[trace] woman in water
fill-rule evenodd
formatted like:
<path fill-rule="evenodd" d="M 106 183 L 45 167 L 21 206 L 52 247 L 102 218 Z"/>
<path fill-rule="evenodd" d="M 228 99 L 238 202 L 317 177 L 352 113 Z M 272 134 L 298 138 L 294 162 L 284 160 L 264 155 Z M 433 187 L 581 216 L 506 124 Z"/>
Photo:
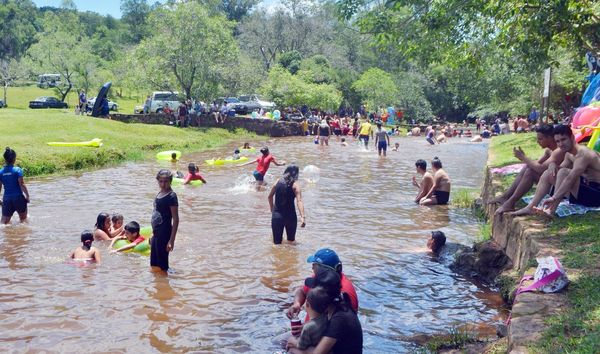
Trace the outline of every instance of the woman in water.
<path fill-rule="evenodd" d="M 109 214 L 103 212 L 98 214 L 94 232 L 94 239 L 99 240 L 111 240 L 111 218 Z"/>
<path fill-rule="evenodd" d="M 22 223 L 27 219 L 27 204 L 30 202 L 28 190 L 24 182 L 23 175 L 23 170 L 19 167 L 14 166 L 16 161 L 16 152 L 7 146 L 3 156 L 6 164 L 0 170 L 0 193 L 4 187 L 4 192 L 2 202 L 2 212 L 1 223 L 5 225 L 9 223 L 14 213 L 17 212 Z"/>
<path fill-rule="evenodd" d="M 321 146 L 326 145 L 328 146 L 329 137 L 331 134 L 331 127 L 326 123 L 328 122 L 324 119 L 323 119 L 319 127 L 319 141 Z"/>
<path fill-rule="evenodd" d="M 282 177 L 272 188 L 269 194 L 268 198 L 272 215 L 272 221 L 271 221 L 273 236 L 273 241 L 276 245 L 282 243 L 284 227 L 286 232 L 287 240 L 291 242 L 295 241 L 295 236 L 298 222 L 294 202 L 295 198 L 301 218 L 301 228 L 305 227 L 305 215 L 300 186 L 298 182 L 299 170 L 297 166 L 292 164 L 286 168 Z"/>
<path fill-rule="evenodd" d="M 153 268 L 159 267 L 162 271 L 167 271 L 169 267 L 168 261 L 169 253 L 174 249 L 174 245 L 179 223 L 178 206 L 178 201 L 176 193 L 172 190 L 171 185 L 173 179 L 173 175 L 171 171 L 163 169 L 159 171 L 156 177 L 160 189 L 154 201 L 154 209 L 151 220 L 153 235 L 151 239 L 151 246 L 150 263 Z"/>

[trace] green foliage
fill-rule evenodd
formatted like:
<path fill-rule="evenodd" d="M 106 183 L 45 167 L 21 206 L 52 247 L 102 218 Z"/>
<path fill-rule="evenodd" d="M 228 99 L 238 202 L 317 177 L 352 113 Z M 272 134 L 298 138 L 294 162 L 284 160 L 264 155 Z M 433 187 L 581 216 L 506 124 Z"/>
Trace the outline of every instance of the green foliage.
<path fill-rule="evenodd" d="M 352 87 L 361 95 L 362 101 L 368 110 L 376 110 L 382 107 L 386 107 L 395 105 L 398 99 L 399 93 L 391 75 L 383 70 L 376 68 L 371 68 L 363 73 L 358 80 L 353 83 Z"/>
<path fill-rule="evenodd" d="M 302 60 L 301 54 L 296 49 L 291 51 L 282 53 L 278 58 L 278 62 L 281 66 L 285 68 L 292 74 L 296 74 L 300 68 L 300 64 Z"/>
<path fill-rule="evenodd" d="M 468 188 L 459 188 L 452 191 L 452 205 L 461 208 L 471 208 L 473 205 L 478 195 L 478 191 L 476 189 Z"/>
<path fill-rule="evenodd" d="M 183 129 L 159 125 L 127 124 L 110 120 L 76 116 L 65 110 L 17 110 L 8 108 L 2 112 L 3 124 L 3 143 L 15 149 L 19 153 L 17 163 L 25 169 L 26 176 L 37 176 L 116 164 L 125 161 L 151 157 L 157 151 L 171 149 L 187 151 L 198 151 L 223 145 L 235 139 L 246 139 L 255 136 L 242 131 L 230 132 L 223 129 Z M 48 147 L 45 142 L 54 141 L 81 141 L 90 140 L 96 137 L 103 139 L 104 146 L 100 148 Z"/>
<path fill-rule="evenodd" d="M 497 136 L 492 138 L 490 143 L 488 163 L 490 167 L 499 167 L 520 162 L 513 156 L 513 148 L 520 147 L 524 150 L 527 156 L 534 159 L 542 155 L 543 152 L 537 143 L 536 136 L 534 133 L 524 133 L 520 134 L 514 134 Z"/>
<path fill-rule="evenodd" d="M 425 346 L 426 350 L 430 352 L 436 353 L 443 349 L 458 349 L 463 347 L 468 344 L 478 342 L 475 334 L 463 329 L 455 327 L 451 327 L 448 334 L 444 335 L 435 336 L 428 341 Z"/>
<path fill-rule="evenodd" d="M 28 0 L 4 0 L 0 6 L 0 60 L 18 59 L 34 41 L 34 36 L 37 31 L 37 10 L 34 4 Z"/>
<path fill-rule="evenodd" d="M 148 20 L 151 9 L 146 0 L 121 0 L 122 21 L 128 26 L 127 34 L 130 41 L 134 43 L 138 43 L 149 33 Z"/>
<path fill-rule="evenodd" d="M 206 8 L 195 2 L 182 2 L 156 9 L 152 14 L 149 20 L 150 25 L 153 29 L 151 36 L 143 40 L 137 48 L 135 53 L 137 68 L 141 69 L 141 76 L 155 89 L 180 91 L 188 98 L 214 96 L 218 89 L 222 71 L 227 69 L 231 60 L 237 56 L 237 47 L 232 35 L 232 23 L 220 15 L 210 15 Z"/>

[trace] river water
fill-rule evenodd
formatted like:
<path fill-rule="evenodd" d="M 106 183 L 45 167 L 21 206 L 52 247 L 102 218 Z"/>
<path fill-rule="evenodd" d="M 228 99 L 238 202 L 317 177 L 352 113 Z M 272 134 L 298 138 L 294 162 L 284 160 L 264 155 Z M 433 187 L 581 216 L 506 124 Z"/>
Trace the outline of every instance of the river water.
<path fill-rule="evenodd" d="M 454 273 L 427 253 L 424 247 L 431 230 L 444 230 L 449 241 L 470 244 L 478 232 L 478 223 L 468 210 L 452 207 L 418 207 L 411 201 L 416 192 L 410 182 L 416 158 L 440 157 L 455 187 L 480 188 L 488 146 L 458 140 L 431 147 L 423 139 L 409 138 L 397 139 L 401 149 L 382 159 L 353 145 L 344 148 L 333 142 L 329 148 L 318 148 L 310 139 L 300 138 L 276 139 L 266 142 L 277 159 L 297 163 L 301 169 L 310 163 L 322 169 L 318 183 L 302 182 L 308 226 L 298 231 L 296 245 L 272 246 L 267 192 L 256 192 L 245 182 L 251 179 L 252 166 L 201 167 L 208 184 L 202 187 L 175 187 L 179 197 L 181 222 L 168 276 L 149 273 L 149 258 L 132 254 L 108 255 L 105 243 L 93 243 L 102 249 L 103 264 L 80 268 L 64 264 L 69 251 L 80 245 L 79 236 L 83 229 L 92 229 L 99 211 L 123 213 L 126 220 L 148 225 L 157 188 L 154 175 L 164 164 L 154 161 L 124 165 L 68 177 L 54 177 L 30 182 L 30 224 L 0 227 L 0 347 L 2 351 L 105 352 L 238 352 L 271 353 L 277 349 L 272 338 L 285 332 L 290 325 L 283 312 L 291 304 L 293 291 L 312 271 L 305 259 L 318 248 L 331 247 L 339 253 L 345 272 L 357 287 L 366 353 L 411 352 L 416 348 L 412 340 L 416 335 L 438 333 L 462 323 L 492 324 L 500 320 L 497 296 Z M 218 150 L 184 156 L 177 167 L 185 172 L 188 161 L 200 161 L 232 152 L 234 144 Z M 285 169 L 272 165 L 266 180 L 273 182 Z"/>

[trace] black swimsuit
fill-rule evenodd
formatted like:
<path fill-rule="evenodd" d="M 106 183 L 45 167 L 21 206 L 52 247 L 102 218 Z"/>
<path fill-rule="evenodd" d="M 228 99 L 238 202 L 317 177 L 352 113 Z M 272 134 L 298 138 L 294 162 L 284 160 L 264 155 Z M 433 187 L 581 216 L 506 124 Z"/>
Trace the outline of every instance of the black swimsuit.
<path fill-rule="evenodd" d="M 176 193 L 172 191 L 160 198 L 157 196 L 154 202 L 154 209 L 151 221 L 153 233 L 153 237 L 151 239 L 151 247 L 150 260 L 151 266 L 159 267 L 165 271 L 169 268 L 168 260 L 169 252 L 166 251 L 166 247 L 170 239 L 172 230 L 172 215 L 170 207 L 173 206 L 178 206 L 178 199 Z"/>
<path fill-rule="evenodd" d="M 273 242 L 276 244 L 282 244 L 284 227 L 288 241 L 294 241 L 297 227 L 297 217 L 294 203 L 295 197 L 295 193 L 292 186 L 288 186 L 283 180 L 280 180 L 275 187 L 275 201 L 272 216 L 272 222 Z"/>

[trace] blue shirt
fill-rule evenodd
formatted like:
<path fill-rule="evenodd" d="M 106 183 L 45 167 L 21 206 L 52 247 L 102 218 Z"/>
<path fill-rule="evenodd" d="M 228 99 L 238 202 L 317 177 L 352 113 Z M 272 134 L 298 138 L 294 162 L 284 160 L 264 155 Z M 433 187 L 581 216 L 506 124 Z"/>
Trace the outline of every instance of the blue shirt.
<path fill-rule="evenodd" d="M 22 192 L 21 187 L 19 183 L 19 178 L 23 176 L 23 172 L 21 168 L 8 165 L 0 169 L 0 181 L 4 188 L 4 199 L 22 196 Z"/>

